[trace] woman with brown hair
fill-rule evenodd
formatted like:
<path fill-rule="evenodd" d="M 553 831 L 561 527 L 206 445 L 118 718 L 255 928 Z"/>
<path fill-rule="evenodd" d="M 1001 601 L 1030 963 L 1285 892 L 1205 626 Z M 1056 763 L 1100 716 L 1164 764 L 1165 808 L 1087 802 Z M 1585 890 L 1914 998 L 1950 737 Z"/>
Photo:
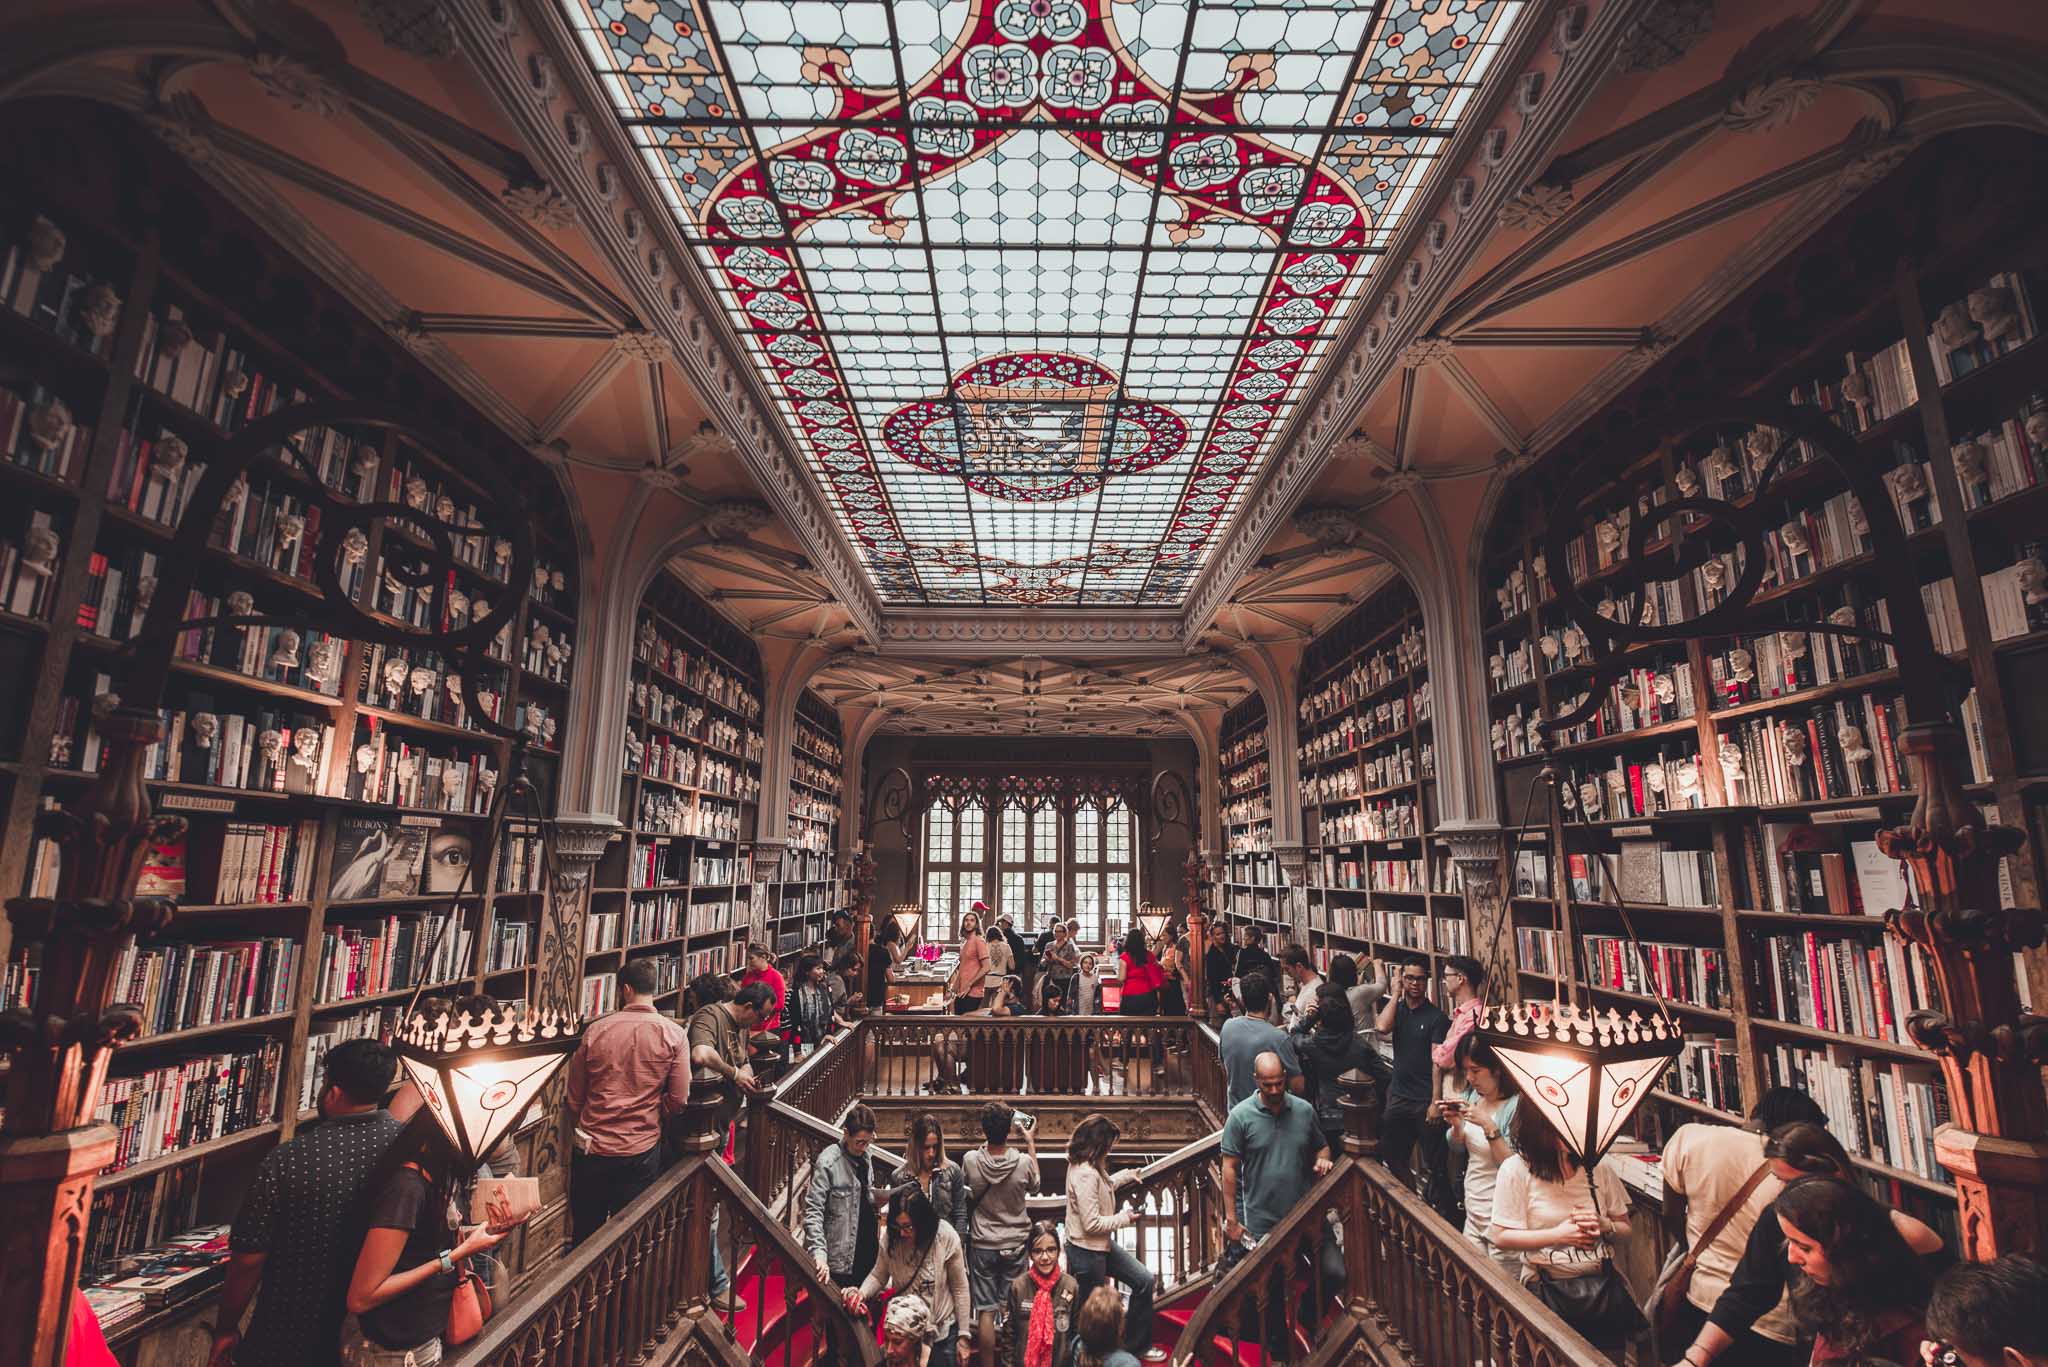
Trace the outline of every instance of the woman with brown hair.
<path fill-rule="evenodd" d="M 1087 1116 L 1075 1129 L 1069 1141 L 1066 1226 L 1069 1267 L 1084 1298 L 1113 1279 L 1130 1289 L 1130 1309 L 1124 1335 L 1125 1347 L 1149 1359 L 1156 1275 L 1117 1243 L 1114 1234 L 1136 1222 L 1137 1212 L 1120 1208 L 1118 1191 L 1134 1174 L 1126 1170 L 1112 1177 L 1106 1164 L 1120 1133 L 1114 1122 L 1098 1112 Z"/>
<path fill-rule="evenodd" d="M 1536 1106 L 1518 1106 L 1511 1125 L 1517 1152 L 1506 1155 L 1496 1174 L 1493 1209 L 1488 1235 L 1496 1249 L 1523 1256 L 1524 1278 L 1543 1301 L 1602 1351 L 1618 1361 L 1629 1341 L 1648 1327 L 1613 1264 L 1617 1243 L 1630 1235 L 1628 1195 L 1611 1165 L 1586 1169 Z"/>
<path fill-rule="evenodd" d="M 923 1193 L 943 1220 L 951 1226 L 964 1244 L 968 1236 L 968 1214 L 964 1172 L 958 1163 L 946 1156 L 942 1125 L 935 1115 L 923 1112 L 912 1121 L 908 1131 L 907 1153 L 903 1163 L 895 1170 L 892 1186 L 913 1184 Z"/>
<path fill-rule="evenodd" d="M 1097 1286 L 1084 1301 L 1078 1318 L 1076 1336 L 1078 1341 L 1073 1361 L 1074 1367 L 1139 1367 L 1139 1359 L 1121 1344 L 1125 1338 L 1125 1317 L 1122 1302 L 1112 1287 Z"/>
<path fill-rule="evenodd" d="M 1830 1177 L 1809 1177 L 1789 1184 L 1773 1205 L 1773 1214 L 1785 1237 L 1787 1262 L 1795 1270 L 1789 1299 L 1798 1322 L 1815 1335 L 1811 1363 L 1860 1366 L 1881 1361 L 1906 1363 L 1919 1355 L 1931 1277 L 1891 1221 L 1888 1209 L 1849 1183 Z"/>

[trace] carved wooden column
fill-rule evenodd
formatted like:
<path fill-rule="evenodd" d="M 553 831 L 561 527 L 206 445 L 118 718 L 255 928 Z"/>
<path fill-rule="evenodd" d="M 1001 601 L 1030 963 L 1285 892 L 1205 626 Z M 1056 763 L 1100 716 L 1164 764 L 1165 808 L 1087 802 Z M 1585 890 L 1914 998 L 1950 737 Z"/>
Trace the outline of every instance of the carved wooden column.
<path fill-rule="evenodd" d="M 39 817 L 38 830 L 59 844 L 60 874 L 55 898 L 13 898 L 7 907 L 17 940 L 42 942 L 43 969 L 30 1007 L 0 1013 L 0 1049 L 11 1061 L 0 1141 L 0 1209 L 6 1213 L 0 1246 L 0 1362 L 21 1367 L 56 1367 L 65 1357 L 70 1305 L 86 1241 L 93 1177 L 114 1157 L 114 1128 L 90 1123 L 116 1046 L 140 1033 L 140 1015 L 130 1006 L 112 1006 L 114 967 L 133 935 L 167 927 L 175 910 L 169 900 L 134 897 L 143 857 L 151 839 L 176 837 L 184 821 L 154 815 L 142 777 L 146 750 L 162 736 L 162 723 L 153 711 L 116 710 L 98 722 L 105 744 L 98 781 L 75 805 Z"/>
<path fill-rule="evenodd" d="M 531 1004 L 536 1010 L 554 1009 L 579 1014 L 583 981 L 585 930 L 596 864 L 620 829 L 613 823 L 563 821 L 554 823 L 552 913 L 542 918 L 536 950 L 535 999 Z M 528 1278 L 560 1255 L 570 1238 L 567 1193 L 572 1126 L 565 1107 L 567 1072 L 564 1068 L 542 1094 L 541 1111 L 552 1119 L 541 1127 L 533 1145 L 529 1175 L 540 1179 L 542 1205 L 523 1237 L 519 1274 Z"/>
<path fill-rule="evenodd" d="M 705 1171 L 722 1145 L 733 1098 L 732 1085 L 721 1078 L 693 1077 L 690 1099 L 674 1126 L 682 1163 L 701 1169 L 691 1177 L 692 1186 L 684 1223 L 683 1285 L 677 1288 L 677 1299 L 683 1303 L 687 1314 L 700 1315 L 709 1309 L 712 1238 L 712 1212 L 716 1187 Z"/>
<path fill-rule="evenodd" d="M 1504 868 L 1505 833 L 1494 827 L 1477 826 L 1439 831 L 1449 844 L 1452 858 L 1460 872 L 1472 953 L 1486 970 L 1485 999 L 1495 1002 L 1511 1002 L 1519 999 L 1519 970 L 1512 911 L 1512 883 Z"/>
<path fill-rule="evenodd" d="M 1878 845 L 1889 856 L 1906 860 L 1912 871 L 1918 905 L 1889 913 L 1887 927 L 1925 950 L 1936 973 L 1947 1012 L 1917 1011 L 1907 1024 L 1914 1041 L 1939 1056 L 1954 1121 L 1935 1131 L 1936 1157 L 1955 1175 L 1964 1254 L 1979 1261 L 2017 1252 L 2039 1257 L 2048 1247 L 2048 1099 L 2040 1069 L 2048 1059 L 2048 1018 L 2020 1010 L 2013 952 L 2043 943 L 2042 911 L 2001 907 L 1997 866 L 2023 843 L 2021 831 L 1984 824 L 1975 804 L 1962 795 L 1954 766 L 1965 745 L 1957 727 L 1944 723 L 1909 725 L 1901 741 L 1919 793 L 1908 826 L 1878 833 Z"/>

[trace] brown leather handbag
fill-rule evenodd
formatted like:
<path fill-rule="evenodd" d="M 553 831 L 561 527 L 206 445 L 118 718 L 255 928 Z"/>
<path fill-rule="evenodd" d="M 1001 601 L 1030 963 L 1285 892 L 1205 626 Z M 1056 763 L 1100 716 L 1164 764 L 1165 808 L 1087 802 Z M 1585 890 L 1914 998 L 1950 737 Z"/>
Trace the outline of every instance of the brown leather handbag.
<path fill-rule="evenodd" d="M 1769 1173 L 1767 1161 L 1760 1164 L 1743 1185 L 1725 1204 L 1691 1247 L 1675 1246 L 1667 1258 L 1645 1310 L 1661 1346 L 1673 1335 L 1687 1300 L 1690 1284 L 1701 1254 L 1723 1231 Z"/>

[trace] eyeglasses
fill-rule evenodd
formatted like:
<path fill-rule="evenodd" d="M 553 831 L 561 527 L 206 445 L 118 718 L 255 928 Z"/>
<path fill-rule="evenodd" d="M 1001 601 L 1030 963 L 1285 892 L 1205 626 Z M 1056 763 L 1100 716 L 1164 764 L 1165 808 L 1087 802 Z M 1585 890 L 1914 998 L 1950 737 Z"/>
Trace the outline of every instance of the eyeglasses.
<path fill-rule="evenodd" d="M 1413 984 L 1422 984 L 1427 982 L 1426 975 L 1412 975 L 1404 974 L 1401 979 L 1404 983 Z"/>

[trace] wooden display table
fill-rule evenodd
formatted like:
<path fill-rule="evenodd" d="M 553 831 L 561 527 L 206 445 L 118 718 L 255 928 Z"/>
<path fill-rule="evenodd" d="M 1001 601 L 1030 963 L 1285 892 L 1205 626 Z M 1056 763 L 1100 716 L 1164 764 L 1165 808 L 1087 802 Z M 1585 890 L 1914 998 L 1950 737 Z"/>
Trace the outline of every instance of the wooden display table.
<path fill-rule="evenodd" d="M 892 1002 L 900 998 L 904 1004 L 900 1006 L 892 1005 L 888 1008 L 891 1012 L 926 1009 L 935 1010 L 941 1009 L 947 979 L 943 976 L 927 976 L 905 977 L 891 975 L 888 984 L 888 995 Z"/>

